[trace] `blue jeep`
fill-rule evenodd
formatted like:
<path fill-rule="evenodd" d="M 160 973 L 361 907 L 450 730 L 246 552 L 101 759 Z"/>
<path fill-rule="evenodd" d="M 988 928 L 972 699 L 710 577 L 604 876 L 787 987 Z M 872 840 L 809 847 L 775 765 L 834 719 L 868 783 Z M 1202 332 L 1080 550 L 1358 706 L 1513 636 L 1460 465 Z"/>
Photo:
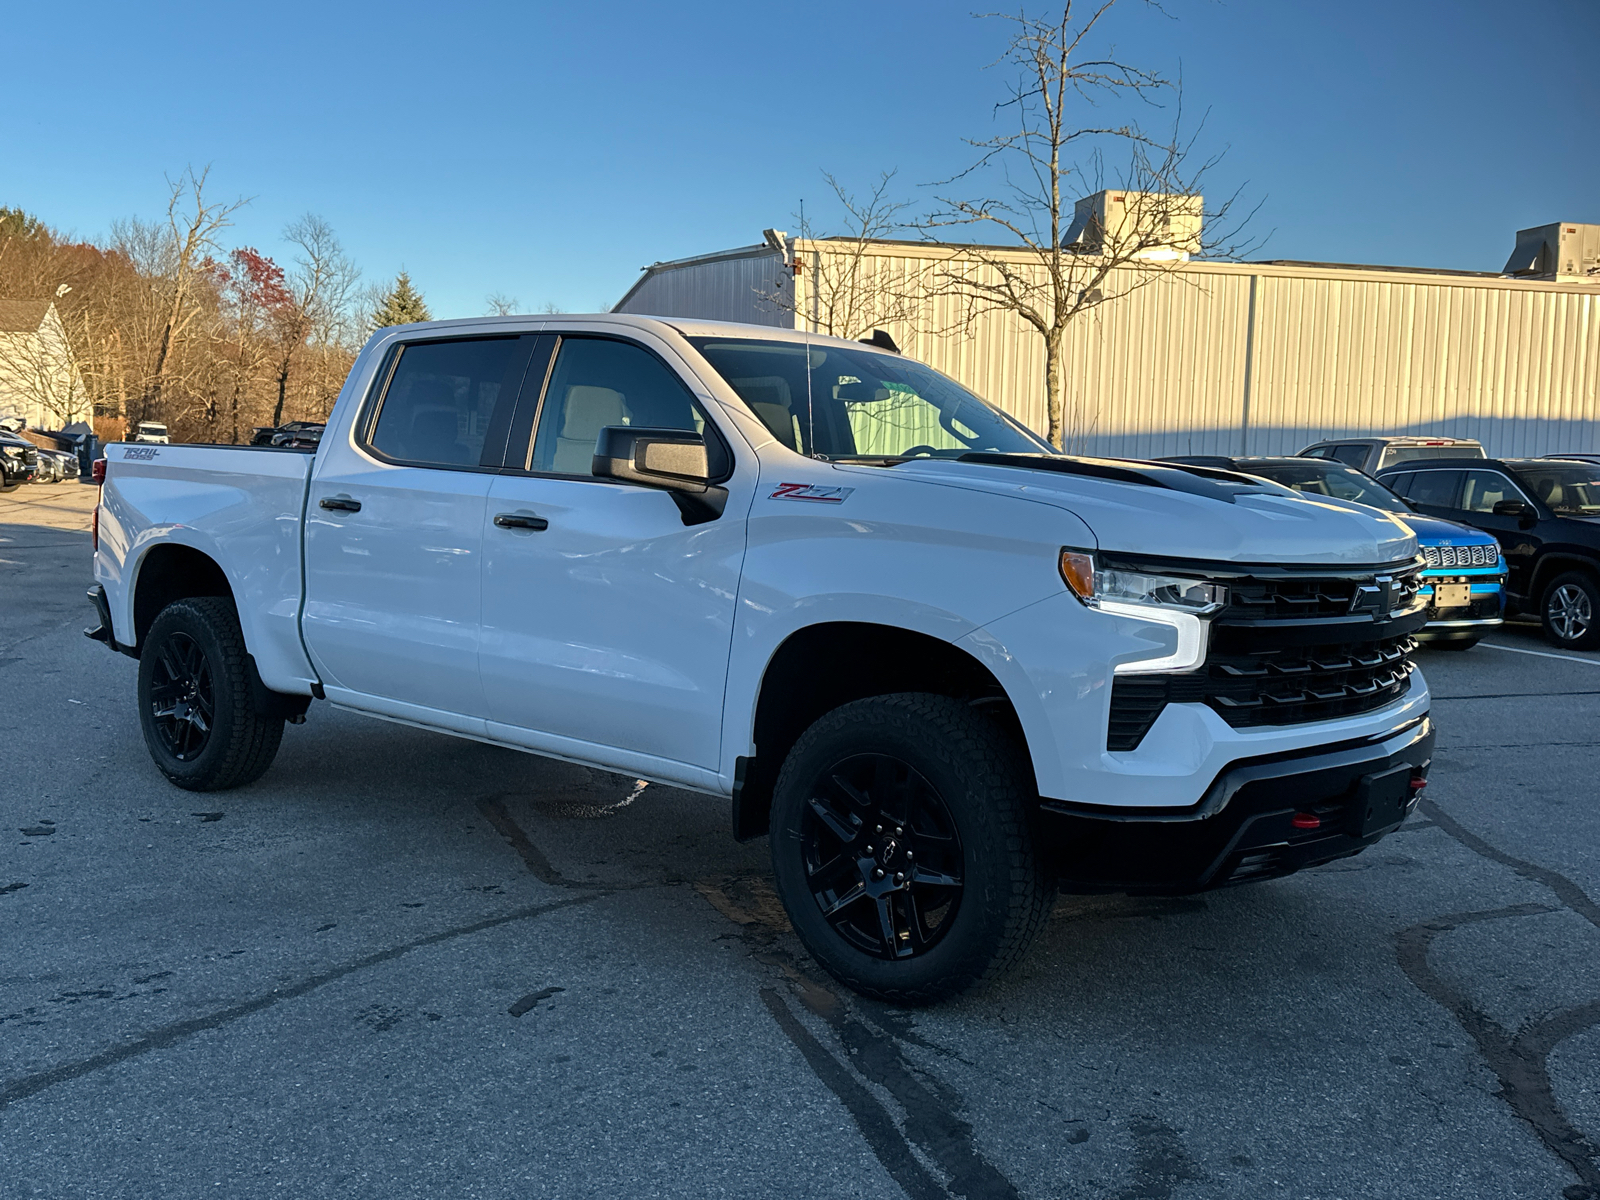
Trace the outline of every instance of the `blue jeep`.
<path fill-rule="evenodd" d="M 1368 506 L 1394 514 L 1415 532 L 1425 563 L 1423 593 L 1431 597 L 1430 622 L 1414 636 L 1439 648 L 1465 650 L 1474 645 L 1489 628 L 1503 623 L 1506 568 L 1497 539 L 1480 529 L 1416 512 L 1406 500 L 1364 472 L 1335 461 L 1301 457 L 1271 457 L 1179 456 L 1163 460 L 1235 471 L 1262 477 L 1324 502 Z"/>

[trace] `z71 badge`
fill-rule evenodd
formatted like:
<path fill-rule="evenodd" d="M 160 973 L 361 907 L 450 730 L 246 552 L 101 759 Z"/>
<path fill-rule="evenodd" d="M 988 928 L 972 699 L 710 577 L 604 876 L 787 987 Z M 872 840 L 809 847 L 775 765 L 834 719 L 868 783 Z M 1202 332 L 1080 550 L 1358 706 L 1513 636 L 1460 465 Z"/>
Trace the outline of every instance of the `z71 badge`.
<path fill-rule="evenodd" d="M 795 483 L 781 483 L 769 498 L 774 499 L 806 501 L 835 504 L 842 503 L 853 491 L 853 487 L 832 487 Z"/>

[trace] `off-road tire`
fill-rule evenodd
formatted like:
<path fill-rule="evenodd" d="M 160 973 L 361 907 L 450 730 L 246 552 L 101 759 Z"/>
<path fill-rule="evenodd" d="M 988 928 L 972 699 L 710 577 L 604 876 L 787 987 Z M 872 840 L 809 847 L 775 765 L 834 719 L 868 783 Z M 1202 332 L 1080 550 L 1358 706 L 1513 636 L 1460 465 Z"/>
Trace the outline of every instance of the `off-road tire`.
<path fill-rule="evenodd" d="M 174 784 L 190 791 L 220 791 L 252 783 L 268 770 L 280 746 L 284 722 L 282 718 L 261 716 L 254 708 L 245 644 L 233 602 L 222 597 L 198 597 L 174 601 L 155 618 L 141 648 L 138 684 L 138 700 L 141 725 L 150 754 L 158 768 Z M 177 758 L 158 731 L 153 692 L 157 665 L 177 634 L 198 647 L 208 669 L 213 708 L 205 743 L 191 759 Z"/>
<path fill-rule="evenodd" d="M 1565 649 L 1586 650 L 1600 648 L 1600 586 L 1593 575 L 1581 571 L 1574 571 L 1557 576 L 1546 586 L 1540 601 L 1539 613 L 1545 636 L 1552 644 Z M 1579 593 L 1586 602 L 1587 627 L 1576 636 L 1566 636 L 1572 624 L 1565 624 L 1553 614 L 1552 609 L 1556 607 L 1565 590 L 1566 595 L 1576 598 Z"/>
<path fill-rule="evenodd" d="M 1023 747 L 1002 726 L 964 702 L 935 694 L 901 693 L 855 701 L 828 712 L 804 732 L 787 755 L 775 787 L 771 818 L 771 850 L 777 890 L 798 936 L 821 965 L 841 983 L 866 995 L 900 1004 L 931 1004 L 994 981 L 1020 961 L 1043 926 L 1054 899 L 1054 887 L 1037 862 L 1031 818 L 1037 801 Z M 892 960 L 865 953 L 829 924 L 807 878 L 801 830 L 813 785 L 837 764 L 863 754 L 893 756 L 916 770 L 933 788 L 959 831 L 964 885 L 949 927 L 929 949 L 912 957 Z"/>

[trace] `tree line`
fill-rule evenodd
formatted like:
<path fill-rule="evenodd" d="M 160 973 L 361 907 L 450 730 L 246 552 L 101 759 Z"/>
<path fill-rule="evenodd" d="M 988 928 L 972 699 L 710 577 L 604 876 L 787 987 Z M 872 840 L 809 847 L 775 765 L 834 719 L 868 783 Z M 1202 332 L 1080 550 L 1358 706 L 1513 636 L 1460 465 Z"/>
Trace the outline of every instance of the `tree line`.
<path fill-rule="evenodd" d="M 65 346 L 50 351 L 65 358 L 66 371 L 41 371 L 35 363 L 9 360 L 39 353 L 25 338 L 0 338 L 0 371 L 15 399 L 38 405 L 57 428 L 79 421 L 166 424 L 174 440 L 229 443 L 248 441 L 255 427 L 326 418 L 362 342 L 377 327 L 431 318 L 426 303 L 405 272 L 386 285 L 363 287 L 359 271 L 326 220 L 308 213 L 283 229 L 290 256 L 284 264 L 250 246 L 225 246 L 225 234 L 245 200 L 219 201 L 207 192 L 207 173 L 190 170 L 171 183 L 164 216 L 153 221 L 134 217 L 113 223 L 109 237 L 95 242 L 64 237 L 39 217 L 14 208 L 0 208 L 0 300 L 53 300 L 65 334 Z"/>

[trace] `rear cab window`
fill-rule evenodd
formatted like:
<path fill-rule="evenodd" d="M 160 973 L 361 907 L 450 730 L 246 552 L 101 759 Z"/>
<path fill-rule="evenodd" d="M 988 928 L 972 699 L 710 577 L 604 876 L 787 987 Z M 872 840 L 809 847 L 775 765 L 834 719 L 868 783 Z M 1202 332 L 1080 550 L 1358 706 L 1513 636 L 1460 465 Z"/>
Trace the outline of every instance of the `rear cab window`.
<path fill-rule="evenodd" d="M 1456 443 L 1441 445 L 1391 445 L 1386 447 L 1379 465 L 1379 469 L 1403 462 L 1434 459 L 1482 458 L 1486 456 L 1480 444 L 1472 443 Z"/>
<path fill-rule="evenodd" d="M 498 468 L 504 453 L 506 429 L 533 341 L 529 336 L 466 338 L 401 344 L 393 351 L 380 377 L 381 387 L 364 427 L 361 443 L 383 460 L 408 465 L 461 469 Z"/>

